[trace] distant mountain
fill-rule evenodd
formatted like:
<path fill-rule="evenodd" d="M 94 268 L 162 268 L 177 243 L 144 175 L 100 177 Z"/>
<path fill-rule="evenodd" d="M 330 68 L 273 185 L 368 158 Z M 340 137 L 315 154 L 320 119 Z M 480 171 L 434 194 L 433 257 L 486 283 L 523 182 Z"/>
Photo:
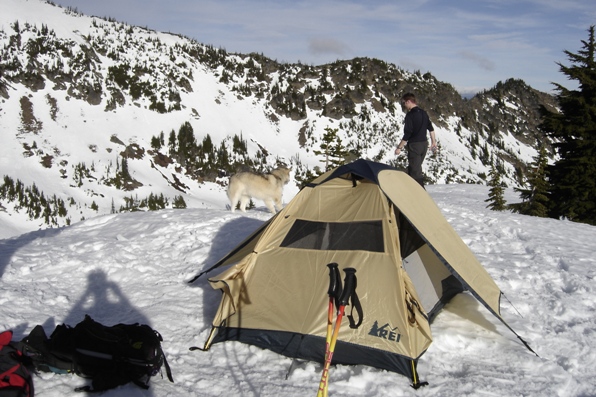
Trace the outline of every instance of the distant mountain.
<path fill-rule="evenodd" d="M 247 166 L 262 172 L 280 163 L 291 165 L 298 185 L 323 168 L 322 156 L 313 153 L 320 150 L 324 133 L 337 129 L 337 142 L 351 158 L 364 157 L 404 168 L 405 157 L 395 158 L 394 149 L 401 137 L 404 114 L 398 99 L 409 90 L 417 95 L 420 106 L 428 111 L 436 127 L 440 150 L 423 164 L 430 183 L 485 183 L 491 166 L 496 166 L 509 186 L 518 185 L 541 142 L 550 147 L 549 141 L 537 129 L 540 105 L 555 109 L 555 99 L 513 78 L 469 99 L 463 99 L 450 84 L 438 81 L 431 73 L 410 72 L 378 59 L 360 58 L 316 66 L 279 63 L 261 54 L 234 54 L 181 36 L 162 33 L 101 18 L 91 17 L 39 0 L 0 0 L 4 12 L 0 16 L 0 139 L 0 208 L 6 216 L 25 217 L 41 227 L 63 225 L 99 214 L 122 211 L 180 207 L 210 207 L 210 195 L 222 191 L 230 174 Z"/>

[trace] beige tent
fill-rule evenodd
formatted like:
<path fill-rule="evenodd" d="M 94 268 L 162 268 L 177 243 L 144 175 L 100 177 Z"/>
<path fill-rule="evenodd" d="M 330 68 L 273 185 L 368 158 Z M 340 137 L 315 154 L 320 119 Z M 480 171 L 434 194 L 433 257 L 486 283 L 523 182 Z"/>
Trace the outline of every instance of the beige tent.
<path fill-rule="evenodd" d="M 358 295 L 362 310 L 362 325 L 356 329 L 350 328 L 347 321 L 342 323 L 332 363 L 367 365 L 400 373 L 410 377 L 415 387 L 419 385 L 416 368 L 418 360 L 432 342 L 430 323 L 441 307 L 457 293 L 468 290 L 502 322 L 499 307 L 501 292 L 491 277 L 442 215 L 439 209 L 424 189 L 406 174 L 389 166 L 364 160 L 358 160 L 323 175 L 301 190 L 286 207 L 205 273 L 217 267 L 234 264 L 222 273 L 209 279 L 213 287 L 222 291 L 223 296 L 213 323 L 213 330 L 205 344 L 205 350 L 213 343 L 234 340 L 266 348 L 287 356 L 324 362 L 329 278 L 327 263 L 337 262 L 340 269 L 351 267 L 356 269 Z"/>

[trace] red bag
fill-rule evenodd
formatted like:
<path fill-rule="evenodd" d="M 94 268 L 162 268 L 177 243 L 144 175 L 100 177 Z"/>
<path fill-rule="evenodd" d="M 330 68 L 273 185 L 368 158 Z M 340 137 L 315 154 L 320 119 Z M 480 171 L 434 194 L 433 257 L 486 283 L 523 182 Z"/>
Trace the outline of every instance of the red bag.
<path fill-rule="evenodd" d="M 5 331 L 0 334 L 0 397 L 34 397 L 34 389 L 31 374 L 25 364 L 27 359 L 16 346 L 11 342 L 13 333 L 10 331 Z"/>

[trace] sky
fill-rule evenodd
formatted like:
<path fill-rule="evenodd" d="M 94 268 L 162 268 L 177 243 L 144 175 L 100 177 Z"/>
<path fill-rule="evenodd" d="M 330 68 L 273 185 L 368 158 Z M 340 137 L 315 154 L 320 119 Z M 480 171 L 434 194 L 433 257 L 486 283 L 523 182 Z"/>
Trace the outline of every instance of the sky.
<path fill-rule="evenodd" d="M 593 0 L 421 0 L 414 1 L 386 0 L 355 1 L 351 0 L 171 0 L 54 0 L 55 4 L 71 7 L 87 15 L 113 18 L 118 21 L 161 31 L 177 33 L 231 52 L 244 53 L 256 52 L 281 62 L 317 65 L 358 57 L 378 58 L 410 71 L 431 72 L 438 80 L 452 84 L 463 95 L 494 87 L 499 82 L 511 78 L 522 79 L 532 87 L 545 92 L 553 92 L 553 81 L 572 89 L 577 85 L 560 72 L 557 62 L 569 64 L 565 51 L 577 52 L 588 37 L 587 29 L 596 23 L 596 9 Z"/>
<path fill-rule="evenodd" d="M 110 214 L 91 218 L 68 227 L 34 231 L 0 241 L 0 330 L 11 329 L 16 342 L 26 337 L 38 323 L 49 337 L 59 324 L 74 326 L 87 314 L 104 325 L 137 322 L 150 325 L 163 336 L 162 346 L 173 374 L 174 384 L 159 375 L 151 378 L 149 391 L 131 384 L 99 394 L 103 397 L 217 397 L 226 396 L 259 397 L 315 397 L 323 367 L 313 361 L 297 360 L 289 372 L 292 360 L 274 352 L 235 342 L 215 343 L 208 352 L 188 351 L 190 346 L 204 346 L 222 294 L 212 289 L 206 279 L 220 274 L 219 268 L 188 285 L 187 281 L 228 252 L 271 216 L 261 202 L 246 214 L 224 210 L 225 193 L 219 192 L 220 209 L 195 209 Z M 427 190 L 446 218 L 482 263 L 506 297 L 501 303 L 501 314 L 507 322 L 539 355 L 531 354 L 519 340 L 469 293 L 458 294 L 438 315 L 431 326 L 433 342 L 417 363 L 420 379 L 430 384 L 415 391 L 408 377 L 366 366 L 331 366 L 329 374 L 329 395 L 335 397 L 472 397 L 484 396 L 575 397 L 596 396 L 596 342 L 595 289 L 596 261 L 594 250 L 596 227 L 569 222 L 491 211 L 484 207 L 489 188 L 481 185 L 431 185 Z M 42 397 L 87 396 L 72 390 L 89 382 L 78 376 L 40 372 L 34 375 L 35 394 Z M 362 327 L 370 328 L 375 317 L 365 310 Z M 327 287 L 321 289 L 320 310 L 325 313 Z M 344 320 L 338 338 L 351 331 Z M 365 306 L 366 292 L 358 290 L 361 301 Z M 293 198 L 284 191 L 284 203 Z M 510 188 L 505 197 L 513 200 Z"/>

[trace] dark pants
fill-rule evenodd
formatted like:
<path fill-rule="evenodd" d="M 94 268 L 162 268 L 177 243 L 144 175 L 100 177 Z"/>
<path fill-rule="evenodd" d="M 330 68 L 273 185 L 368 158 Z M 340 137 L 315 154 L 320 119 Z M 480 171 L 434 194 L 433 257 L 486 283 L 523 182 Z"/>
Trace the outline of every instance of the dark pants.
<path fill-rule="evenodd" d="M 428 141 L 423 141 L 421 142 L 408 142 L 407 146 L 408 150 L 408 174 L 415 180 L 423 187 L 424 187 L 423 179 L 422 164 L 427 152 L 428 148 Z"/>

